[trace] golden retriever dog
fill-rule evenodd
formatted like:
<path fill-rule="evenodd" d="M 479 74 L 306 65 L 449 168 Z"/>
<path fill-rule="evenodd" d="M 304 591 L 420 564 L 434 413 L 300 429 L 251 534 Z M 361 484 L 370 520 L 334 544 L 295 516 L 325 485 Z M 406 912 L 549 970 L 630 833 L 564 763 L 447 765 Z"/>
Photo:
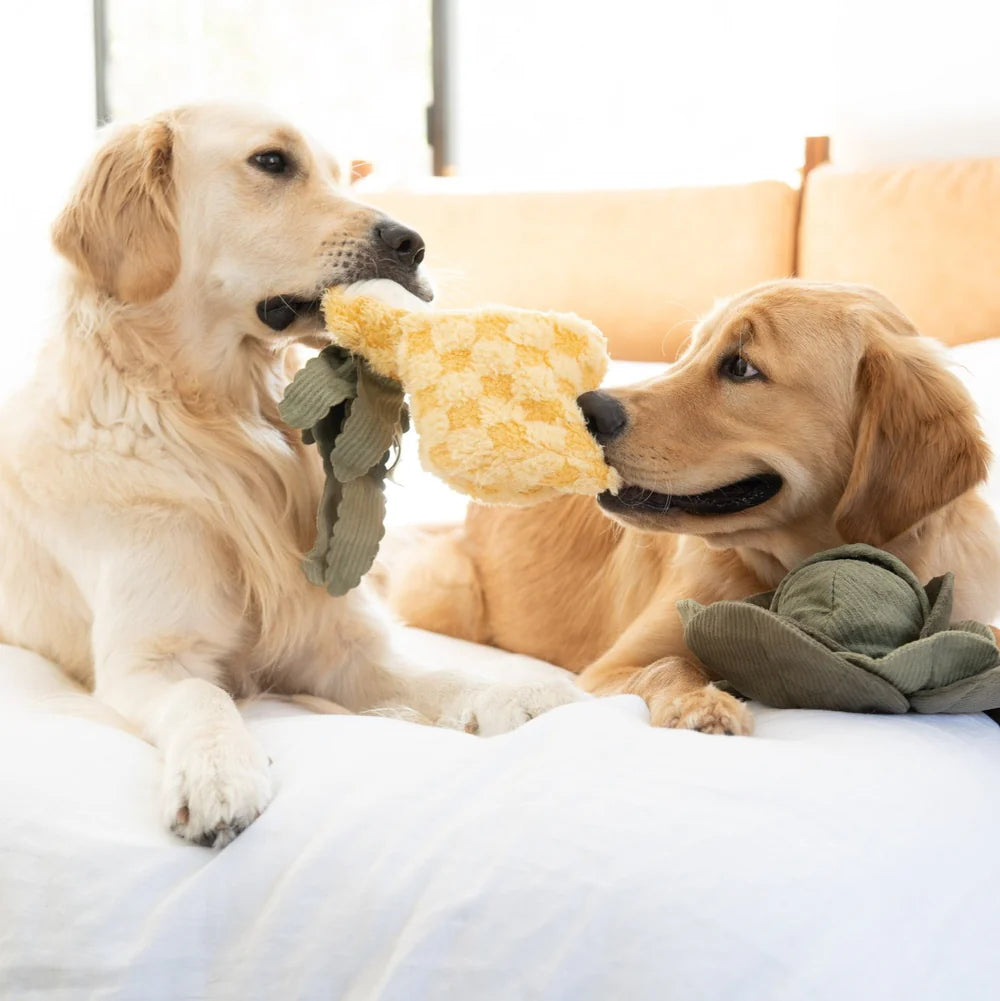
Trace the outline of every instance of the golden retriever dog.
<path fill-rule="evenodd" d="M 738 599 L 775 587 L 784 574 L 811 554 L 849 541 L 886 548 L 905 561 L 922 581 L 949 570 L 956 574 L 955 617 L 991 621 L 1000 607 L 1000 537 L 992 512 L 974 489 L 987 475 L 988 454 L 970 397 L 904 315 L 883 296 L 868 288 L 785 280 L 765 284 L 721 303 L 698 323 L 684 353 L 662 376 L 629 388 L 585 394 L 579 401 L 594 435 L 626 484 L 617 496 L 561 499 L 527 510 L 473 506 L 464 527 L 430 536 L 404 553 L 387 586 L 391 606 L 415 625 L 530 654 L 579 673 L 580 684 L 594 694 L 637 693 L 647 701 L 655 725 L 748 735 L 753 717 L 743 704 L 713 686 L 706 670 L 686 648 L 675 601 Z"/>
<path fill-rule="evenodd" d="M 0 415 L 0 640 L 29 648 L 53 660 L 128 720 L 163 752 L 165 823 L 186 839 L 219 846 L 229 841 L 264 809 L 273 793 L 268 758 L 245 726 L 232 698 L 267 691 L 330 699 L 354 711 L 403 706 L 427 720 L 489 734 L 506 730 L 550 707 L 585 696 L 562 671 L 529 686 L 410 668 L 391 647 L 379 607 L 358 590 L 336 600 L 307 582 L 299 562 L 313 541 L 323 474 L 318 460 L 278 418 L 277 406 L 288 380 L 286 357 L 296 343 L 321 344 L 318 299 L 326 287 L 377 277 L 393 279 L 424 300 L 432 296 L 419 268 L 425 251 L 420 235 L 345 195 L 335 162 L 294 128 L 261 112 L 227 106 L 191 106 L 115 131 L 98 152 L 54 229 L 54 244 L 70 265 L 62 323 L 40 360 L 34 380 Z"/>

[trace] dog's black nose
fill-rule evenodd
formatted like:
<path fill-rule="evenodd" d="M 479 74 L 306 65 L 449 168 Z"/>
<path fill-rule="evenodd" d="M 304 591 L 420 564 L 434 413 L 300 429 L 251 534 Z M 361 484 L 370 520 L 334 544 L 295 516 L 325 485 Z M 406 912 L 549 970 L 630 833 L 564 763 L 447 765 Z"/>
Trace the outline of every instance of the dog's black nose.
<path fill-rule="evenodd" d="M 622 433 L 627 423 L 627 415 L 623 405 L 613 396 L 603 391 L 590 391 L 578 396 L 577 403 L 584 415 L 588 432 L 602 445 L 608 443 Z"/>
<path fill-rule="evenodd" d="M 425 243 L 421 236 L 415 231 L 391 219 L 385 219 L 375 225 L 375 236 L 381 250 L 406 267 L 416 269 L 424 259 L 425 251 Z"/>

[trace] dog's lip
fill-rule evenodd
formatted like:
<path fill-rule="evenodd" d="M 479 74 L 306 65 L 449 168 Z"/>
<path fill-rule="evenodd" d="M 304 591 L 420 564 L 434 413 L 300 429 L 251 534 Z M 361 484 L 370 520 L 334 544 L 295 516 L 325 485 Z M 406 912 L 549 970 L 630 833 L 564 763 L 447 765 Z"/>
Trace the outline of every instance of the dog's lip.
<path fill-rule="evenodd" d="M 681 513 L 710 516 L 737 513 L 761 505 L 776 495 L 782 487 L 784 481 L 780 475 L 768 472 L 756 474 L 705 492 L 691 495 L 665 494 L 634 485 L 624 485 L 616 495 L 606 491 L 598 496 L 598 502 L 607 510 L 617 513 L 638 512 L 664 514 L 676 511 Z"/>
<path fill-rule="evenodd" d="M 256 304 L 256 314 L 262 323 L 275 331 L 283 331 L 296 320 L 304 316 L 310 316 L 319 314 L 321 299 L 311 298 L 290 294 L 280 294 L 264 298 Z"/>

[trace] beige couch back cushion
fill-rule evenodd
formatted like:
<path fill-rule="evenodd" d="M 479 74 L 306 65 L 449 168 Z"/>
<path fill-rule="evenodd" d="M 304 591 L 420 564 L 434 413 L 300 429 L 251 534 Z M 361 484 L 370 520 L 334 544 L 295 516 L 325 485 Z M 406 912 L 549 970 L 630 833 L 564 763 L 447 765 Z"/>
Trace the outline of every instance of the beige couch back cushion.
<path fill-rule="evenodd" d="M 1000 158 L 947 161 L 848 173 L 827 164 L 809 174 L 802 211 L 798 273 L 810 280 L 859 282 L 877 287 L 902 308 L 924 334 L 952 345 L 1000 335 Z"/>
<path fill-rule="evenodd" d="M 361 194 L 366 200 L 420 231 L 427 243 L 427 264 L 437 284 L 439 305 L 461 307 L 500 303 L 545 310 L 573 311 L 597 324 L 608 336 L 613 357 L 641 360 L 672 360 L 695 319 L 717 299 L 758 282 L 792 274 L 797 193 L 781 182 L 768 181 L 736 186 L 636 191 L 477 194 L 457 192 Z"/>

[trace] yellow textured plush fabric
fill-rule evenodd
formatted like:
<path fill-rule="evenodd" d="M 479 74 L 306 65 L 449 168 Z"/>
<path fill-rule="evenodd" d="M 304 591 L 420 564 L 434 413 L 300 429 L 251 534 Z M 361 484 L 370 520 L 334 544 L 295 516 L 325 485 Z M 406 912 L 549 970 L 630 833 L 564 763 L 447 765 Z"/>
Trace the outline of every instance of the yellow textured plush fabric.
<path fill-rule="evenodd" d="M 599 387 L 608 363 L 605 339 L 596 327 L 573 315 L 497 307 L 468 310 L 399 310 L 367 297 L 349 298 L 330 290 L 322 302 L 328 331 L 336 344 L 365 358 L 375 372 L 402 383 L 409 395 L 411 416 L 420 440 L 421 463 L 454 488 L 486 503 L 529 504 L 560 493 L 595 494 L 620 488 L 619 474 L 605 463 L 601 449 L 588 432 L 576 399 L 581 393 Z"/>

